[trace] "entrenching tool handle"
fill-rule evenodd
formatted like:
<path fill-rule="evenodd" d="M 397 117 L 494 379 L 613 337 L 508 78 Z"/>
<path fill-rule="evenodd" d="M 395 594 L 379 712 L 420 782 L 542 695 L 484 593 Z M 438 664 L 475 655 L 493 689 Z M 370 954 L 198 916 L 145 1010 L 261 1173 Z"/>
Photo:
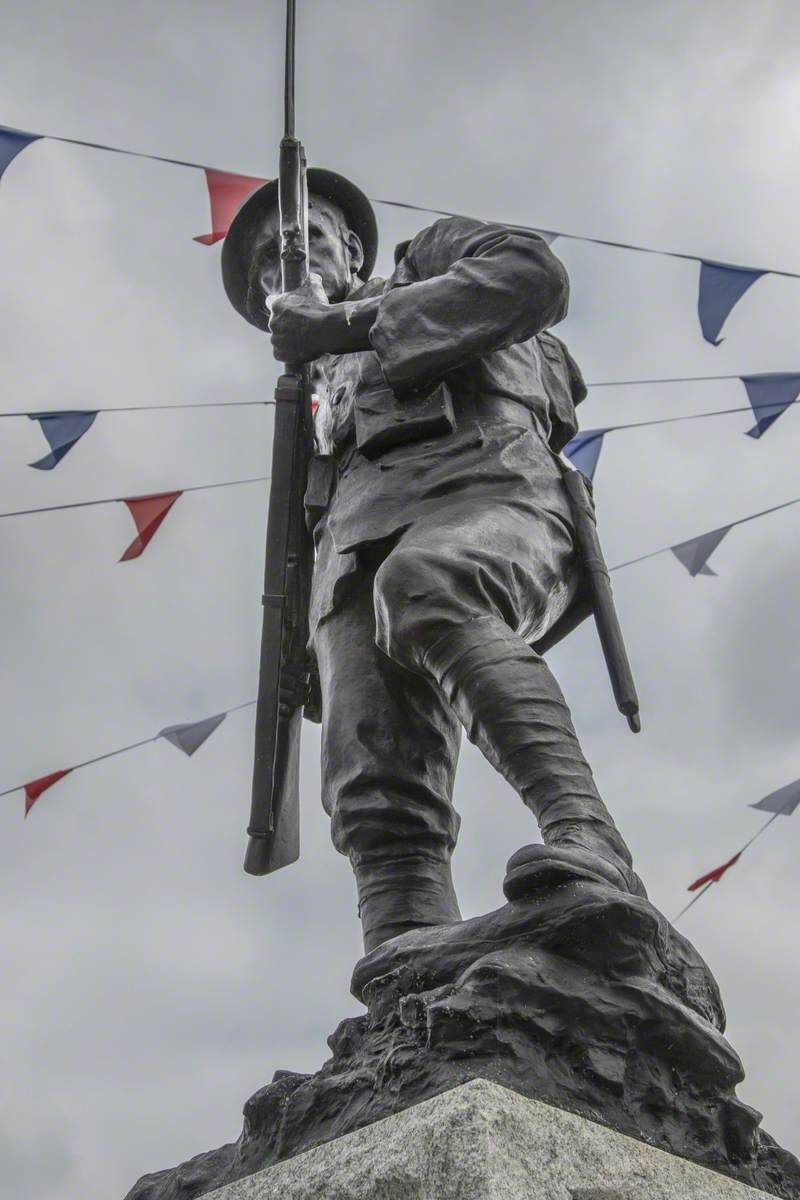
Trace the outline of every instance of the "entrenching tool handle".
<path fill-rule="evenodd" d="M 585 573 L 587 586 L 590 593 L 597 628 L 617 707 L 626 716 L 630 730 L 640 732 L 639 702 L 625 645 L 616 612 L 608 571 L 600 544 L 587 483 L 579 470 L 563 466 L 564 483 L 570 499 L 572 515 L 575 526 L 577 548 Z"/>

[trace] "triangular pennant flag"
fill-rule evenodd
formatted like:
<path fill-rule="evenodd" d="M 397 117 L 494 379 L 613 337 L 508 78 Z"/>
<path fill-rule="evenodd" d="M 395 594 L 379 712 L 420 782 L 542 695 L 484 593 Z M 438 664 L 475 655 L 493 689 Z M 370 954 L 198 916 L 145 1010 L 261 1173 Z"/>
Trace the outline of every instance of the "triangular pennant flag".
<path fill-rule="evenodd" d="M 205 245 L 211 245 L 224 238 L 236 213 L 245 200 L 259 187 L 269 181 L 260 178 L 234 174 L 209 168 L 204 168 L 209 193 L 212 233 L 197 236 L 192 239 Z"/>
<path fill-rule="evenodd" d="M 136 498 L 126 499 L 122 501 L 128 506 L 139 533 L 122 556 L 120 562 L 129 561 L 141 555 L 177 499 L 182 495 L 182 491 L 177 491 Z"/>
<path fill-rule="evenodd" d="M 91 426 L 96 418 L 97 411 L 86 411 L 67 411 L 48 413 L 36 413 L 28 414 L 31 420 L 39 421 L 44 435 L 51 447 L 51 453 L 28 465 L 41 470 L 52 470 Z"/>
<path fill-rule="evenodd" d="M 727 862 L 702 876 L 689 885 L 687 890 L 691 892 L 696 891 L 707 883 L 718 882 L 727 871 L 729 869 L 738 862 L 741 856 L 741 850 Z"/>
<path fill-rule="evenodd" d="M 564 453 L 570 460 L 584 475 L 593 480 L 603 443 L 604 435 L 610 430 L 606 429 L 597 429 L 579 432 L 564 448 Z"/>
<path fill-rule="evenodd" d="M 796 399 L 800 393 L 800 374 L 782 373 L 771 373 L 741 377 L 757 422 L 753 428 L 747 431 L 747 436 L 758 439 Z"/>
<path fill-rule="evenodd" d="M 718 336 L 728 316 L 737 302 L 758 279 L 768 272 L 734 267 L 710 261 L 702 261 L 699 280 L 698 311 L 703 337 L 716 347 L 723 340 Z"/>
<path fill-rule="evenodd" d="M 40 139 L 42 135 L 32 134 L 19 131 L 0 126 L 0 179 L 5 170 L 18 154 L 33 142 Z"/>
<path fill-rule="evenodd" d="M 749 806 L 755 809 L 772 813 L 780 813 L 787 816 L 792 815 L 800 804 L 800 779 L 777 790 L 756 803 Z"/>
<path fill-rule="evenodd" d="M 52 786 L 62 778 L 70 773 L 72 768 L 60 770 L 30 782 L 24 785 L 25 797 L 25 815 L 26 817 L 36 801 L 42 793 Z"/>
<path fill-rule="evenodd" d="M 708 559 L 732 527 L 728 525 L 678 544 L 671 546 L 670 550 L 687 569 L 692 577 L 699 575 L 716 576 L 716 572 L 706 565 Z"/>
<path fill-rule="evenodd" d="M 226 713 L 223 713 L 192 723 L 169 726 L 161 730 L 158 736 L 163 738 L 184 752 L 187 756 L 191 756 L 207 739 L 225 719 Z"/>

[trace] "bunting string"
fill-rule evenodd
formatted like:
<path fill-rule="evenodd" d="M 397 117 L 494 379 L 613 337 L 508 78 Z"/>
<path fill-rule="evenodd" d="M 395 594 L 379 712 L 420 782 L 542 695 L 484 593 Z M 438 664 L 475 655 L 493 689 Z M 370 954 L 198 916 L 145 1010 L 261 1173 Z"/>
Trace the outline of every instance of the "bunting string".
<path fill-rule="evenodd" d="M 800 503 L 799 497 L 735 520 L 724 526 L 681 543 L 670 545 L 615 565 L 609 568 L 610 571 L 620 570 L 670 551 L 684 563 L 692 576 L 699 574 L 715 574 L 706 564 L 711 554 L 723 538 L 732 528 Z"/>
<path fill-rule="evenodd" d="M 774 270 L 770 268 L 760 268 L 744 267 L 733 264 L 717 262 L 699 255 L 682 252 L 667 250 L 614 240 L 604 239 L 536 226 L 511 223 L 510 227 L 542 234 L 551 237 L 586 242 L 603 246 L 709 264 L 725 269 L 762 274 L 769 274 L 793 278 L 800 278 L 800 273 L 783 270 Z M 386 199 L 371 198 L 372 202 L 431 214 L 453 217 L 468 217 L 466 214 L 422 206 Z"/>
<path fill-rule="evenodd" d="M 782 413 L 800 399 L 800 373 L 770 373 L 748 376 L 698 377 L 703 378 L 734 378 L 744 382 L 750 402 L 749 409 L 745 406 L 619 424 L 612 426 L 581 431 L 567 445 L 564 452 L 589 478 L 593 480 L 606 434 L 622 430 L 704 419 L 752 410 L 757 419 L 754 427 L 746 432 L 751 438 L 760 438 Z M 28 465 L 39 470 L 52 470 L 90 429 L 99 413 L 131 412 L 252 406 L 274 407 L 275 400 L 212 402 L 99 407 L 91 410 L 55 410 L 47 412 L 18 411 L 2 413 L 0 417 L 28 418 L 39 422 L 43 433 L 51 448 L 51 453 Z M 595 383 L 592 387 L 621 386 L 640 381 L 619 381 L 614 384 Z M 681 381 L 665 379 L 651 382 L 668 383 Z"/>
<path fill-rule="evenodd" d="M 136 536 L 124 552 L 119 561 L 125 563 L 141 556 L 175 503 L 184 493 L 236 486 L 247 483 L 268 481 L 270 475 L 248 479 L 192 486 L 179 490 L 132 497 L 119 497 L 53 505 L 1 513 L 0 517 L 12 517 L 116 503 L 124 503 L 128 508 L 137 530 Z"/>
<path fill-rule="evenodd" d="M 0 513 L 0 518 L 15 517 L 32 514 L 116 503 L 130 503 L 151 500 L 166 495 L 172 495 L 179 496 L 186 493 L 235 486 L 257 482 L 269 481 L 270 476 L 263 476 L 231 481 L 225 481 L 211 484 L 188 486 L 171 493 L 157 493 L 134 497 L 118 497 L 60 504 Z"/>
<path fill-rule="evenodd" d="M 756 424 L 745 433 L 753 439 L 759 439 L 800 396 L 800 373 L 773 372 L 748 375 L 708 377 L 694 377 L 699 380 L 734 378 L 740 381 L 744 386 Z M 727 409 L 701 414 L 695 414 L 649 421 L 630 423 L 581 431 L 564 447 L 564 454 L 585 474 L 593 480 L 606 434 L 617 430 L 647 425 L 665 424 L 681 420 L 694 420 L 748 409 Z M 643 381 L 625 381 L 625 383 L 650 384 L 682 382 L 691 382 L 690 376 L 683 379 L 666 379 Z M 621 382 L 616 384 L 603 383 L 590 386 L 621 386 Z"/>
<path fill-rule="evenodd" d="M 624 430 L 697 420 L 752 411 L 751 406 L 740 406 L 730 408 L 690 414 L 684 414 L 671 417 L 648 419 L 640 421 L 629 422 L 607 427 L 603 432 L 614 432 Z M 798 403 L 796 399 L 788 403 Z"/>
<path fill-rule="evenodd" d="M 275 401 L 271 399 L 259 400 L 233 401 L 211 401 L 117 406 L 97 406 L 90 410 L 80 410 L 93 413 L 110 412 L 146 412 L 151 411 L 254 406 L 274 406 Z M 747 378 L 765 378 L 788 377 L 789 373 L 764 373 L 750 376 L 738 374 L 708 375 L 689 377 L 667 377 L 648 379 L 637 379 L 602 381 L 597 381 L 586 383 L 588 389 L 696 382 L 740 380 Z M 7 417 L 19 418 L 26 417 L 38 418 L 45 415 L 55 415 L 75 410 L 54 410 L 50 413 L 39 413 L 28 410 L 14 410 L 0 413 L 0 419 Z M 746 411 L 746 409 L 732 409 L 727 411 Z M 800 377 L 800 371 L 794 374 Z"/>
<path fill-rule="evenodd" d="M 202 402 L 193 402 L 120 406 L 100 406 L 90 410 L 79 410 L 91 414 L 122 412 L 141 412 L 170 410 L 237 407 L 248 406 L 274 406 L 275 400 L 269 400 Z M 19 418 L 26 417 L 37 420 L 44 417 L 68 415 L 77 410 L 54 410 L 48 413 L 18 410 L 0 413 L 0 418 Z"/>
<path fill-rule="evenodd" d="M 687 891 L 698 892 L 672 920 L 673 925 L 716 883 L 740 860 L 742 856 L 753 844 L 773 823 L 780 816 L 791 816 L 800 804 L 800 779 L 770 794 L 749 807 L 763 811 L 771 812 L 772 816 L 768 819 L 732 858 L 720 866 L 701 876 L 688 886 Z"/>
<path fill-rule="evenodd" d="M 184 167 L 205 170 L 202 164 L 113 146 L 59 135 L 47 134 L 36 134 L 11 127 L 0 126 L 0 136 L 3 140 L 0 144 L 0 175 L 14 158 L 33 141 L 46 140 L 67 144 Z"/>
<path fill-rule="evenodd" d="M 166 727 L 152 736 L 77 763 L 72 766 L 0 791 L 0 798 L 21 791 L 25 792 L 25 817 L 39 797 L 62 778 L 73 772 L 152 743 L 163 738 L 190 756 L 201 746 L 228 715 L 254 705 L 256 701 L 252 700 L 198 721 Z"/>
<path fill-rule="evenodd" d="M 577 468 L 581 470 L 590 480 L 594 479 L 605 437 L 609 433 L 653 426 L 697 420 L 749 411 L 749 408 L 741 407 L 695 414 L 633 422 L 581 431 L 563 448 L 563 452 Z M 748 431 L 749 436 L 756 436 L 752 431 Z"/>
<path fill-rule="evenodd" d="M 720 333 L 731 311 L 752 285 L 766 274 L 800 279 L 800 273 L 778 268 L 757 268 L 721 261 L 708 257 L 617 240 L 600 238 L 530 225 L 511 224 L 511 227 L 537 233 L 550 243 L 558 238 L 699 263 L 698 316 L 703 337 L 712 345 L 721 345 Z M 265 179 L 212 168 L 202 164 L 71 138 L 33 133 L 0 125 L 0 175 L 26 147 L 37 141 L 46 139 L 203 171 L 209 194 L 212 230 L 209 234 L 195 236 L 194 240 L 211 246 L 224 237 L 232 219 L 241 204 Z M 373 198 L 373 203 L 442 216 L 464 216 L 464 214 L 389 199 Z"/>
<path fill-rule="evenodd" d="M 602 381 L 587 383 L 586 387 L 590 389 L 608 387 L 618 387 L 638 385 L 654 385 L 678 383 L 735 380 L 739 380 L 749 377 L 739 374 L 724 374 L 720 375 L 707 375 L 687 377 L 665 377 L 645 379 Z"/>
<path fill-rule="evenodd" d="M 150 409 L 209 408 L 275 404 L 272 401 L 199 402 L 195 405 L 177 404 L 130 406 L 113 406 L 88 410 L 56 410 L 45 412 L 16 412 L 0 414 L 0 416 L 26 417 L 31 420 L 39 422 L 41 430 L 51 448 L 50 453 L 27 465 L 38 470 L 53 470 L 93 425 L 99 412 L 142 412 Z"/>
<path fill-rule="evenodd" d="M 0 518 L 12 517 L 124 502 L 129 508 L 140 533 L 119 561 L 126 561 L 140 555 L 176 500 L 185 493 L 269 481 L 270 475 L 246 479 L 191 486 L 179 490 L 134 497 L 116 497 L 46 506 L 0 513 Z M 669 545 L 611 566 L 608 571 L 617 571 L 650 559 L 670 551 L 682 562 L 692 576 L 716 574 L 707 564 L 709 558 L 727 533 L 735 527 L 800 503 L 799 497 L 731 521 L 726 525 L 679 543 Z M 665 418 L 665 423 L 679 418 Z M 696 414 L 697 417 L 715 414 Z"/>

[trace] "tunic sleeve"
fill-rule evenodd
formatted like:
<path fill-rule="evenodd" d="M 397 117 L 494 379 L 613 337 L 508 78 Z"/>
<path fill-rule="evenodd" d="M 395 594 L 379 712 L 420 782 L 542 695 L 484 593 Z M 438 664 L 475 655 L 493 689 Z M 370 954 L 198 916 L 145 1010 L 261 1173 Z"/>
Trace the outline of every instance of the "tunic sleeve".
<path fill-rule="evenodd" d="M 369 338 L 389 385 L 413 390 L 481 356 L 527 340 L 566 317 L 570 284 L 564 267 L 541 237 L 526 230 L 457 217 L 438 221 L 411 241 L 402 264 L 403 285 L 391 288 L 383 298 Z"/>

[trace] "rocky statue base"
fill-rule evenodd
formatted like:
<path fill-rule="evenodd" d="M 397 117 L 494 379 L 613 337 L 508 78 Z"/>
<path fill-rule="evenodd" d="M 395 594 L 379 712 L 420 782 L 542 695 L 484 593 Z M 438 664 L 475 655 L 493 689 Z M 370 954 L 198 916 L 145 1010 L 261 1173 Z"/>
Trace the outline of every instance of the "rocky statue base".
<path fill-rule="evenodd" d="M 211 1193 L 209 1200 L 518 1200 L 769 1200 L 766 1194 L 562 1110 L 528 1099 L 483 1079 L 474 1081 Z"/>
<path fill-rule="evenodd" d="M 734 1090 L 744 1074 L 739 1058 L 723 1036 L 725 1017 L 716 982 L 695 949 L 648 901 L 621 893 L 602 883 L 551 878 L 523 867 L 509 873 L 503 886 L 511 901 L 495 912 L 454 925 L 414 931 L 384 944 L 357 964 L 351 990 L 366 1005 L 367 1014 L 343 1021 L 328 1041 L 333 1055 L 313 1076 L 281 1072 L 244 1105 L 244 1127 L 237 1142 L 199 1156 L 177 1168 L 143 1177 L 130 1192 L 127 1200 L 190 1200 L 457 1088 L 457 1092 L 425 1111 L 445 1113 L 458 1096 L 508 1096 L 504 1091 L 460 1088 L 477 1078 L 586 1119 L 580 1122 L 549 1107 L 518 1108 L 504 1098 L 508 1112 L 530 1112 L 554 1129 L 579 1129 L 607 1148 L 603 1162 L 613 1167 L 616 1139 L 598 1123 L 647 1145 L 635 1151 L 651 1162 L 670 1163 L 671 1180 L 690 1167 L 655 1153 L 653 1147 L 748 1186 L 741 1188 L 713 1174 L 707 1190 L 670 1191 L 654 1167 L 643 1192 L 613 1173 L 592 1179 L 588 1164 L 570 1194 L 567 1174 L 557 1186 L 558 1161 L 550 1164 L 551 1183 L 544 1183 L 546 1163 L 540 1162 L 527 1191 L 510 1182 L 506 1191 L 425 1191 L 398 1162 L 398 1181 L 368 1195 L 392 1198 L 507 1196 L 539 1200 L 668 1200 L 752 1196 L 752 1189 L 789 1200 L 800 1200 L 800 1163 L 759 1128 L 760 1114 L 737 1100 Z M 326 1175 L 324 1191 L 280 1193 L 329 1200 L 362 1196 Z M 277 1191 L 247 1191 L 244 1181 L 218 1198 L 277 1196 Z"/>

